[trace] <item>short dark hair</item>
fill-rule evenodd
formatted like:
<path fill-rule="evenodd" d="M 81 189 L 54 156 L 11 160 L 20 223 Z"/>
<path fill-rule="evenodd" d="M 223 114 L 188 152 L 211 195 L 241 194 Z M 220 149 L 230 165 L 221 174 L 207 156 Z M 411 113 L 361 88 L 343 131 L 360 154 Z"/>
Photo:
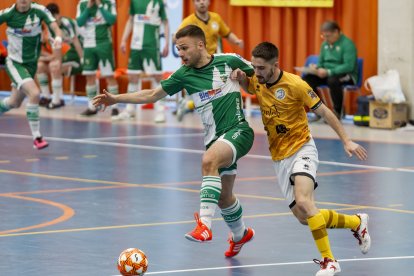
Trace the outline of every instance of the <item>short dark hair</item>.
<path fill-rule="evenodd" d="M 53 3 L 49 3 L 46 7 L 51 13 L 53 15 L 60 14 L 59 7 L 57 4 Z"/>
<path fill-rule="evenodd" d="M 178 39 L 184 37 L 189 37 L 198 38 L 203 41 L 204 45 L 206 45 L 206 40 L 205 35 L 202 29 L 199 27 L 195 25 L 187 25 L 179 30 L 175 35 L 176 39 Z"/>
<path fill-rule="evenodd" d="M 326 21 L 322 24 L 321 29 L 321 31 L 324 32 L 332 32 L 336 30 L 338 30 L 340 33 L 340 28 L 338 23 L 335 21 Z"/>
<path fill-rule="evenodd" d="M 279 55 L 279 51 L 276 45 L 273 44 L 269 42 L 263 42 L 259 44 L 252 50 L 252 56 L 256 58 L 261 58 L 265 60 L 265 61 L 269 61 L 273 59 L 278 59 Z"/>

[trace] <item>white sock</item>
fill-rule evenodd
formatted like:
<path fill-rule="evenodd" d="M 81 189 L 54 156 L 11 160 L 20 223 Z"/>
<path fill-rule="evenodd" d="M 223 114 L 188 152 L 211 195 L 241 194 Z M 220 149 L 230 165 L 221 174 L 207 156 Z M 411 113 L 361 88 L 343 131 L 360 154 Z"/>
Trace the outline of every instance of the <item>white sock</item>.
<path fill-rule="evenodd" d="M 0 100 L 0 115 L 5 112 L 9 111 L 12 107 L 9 104 L 9 97 L 4 98 L 1 102 Z"/>
<path fill-rule="evenodd" d="M 142 84 L 141 86 L 141 81 L 138 81 L 138 83 L 134 83 L 130 82 L 128 83 L 127 92 L 128 93 L 133 93 L 141 90 Z M 132 114 L 135 112 L 135 105 L 133 104 L 127 104 L 126 107 L 126 111 Z"/>
<path fill-rule="evenodd" d="M 97 86 L 95 85 L 86 85 L 86 93 L 89 100 L 88 103 L 88 108 L 91 110 L 96 110 L 96 107 L 92 104 L 92 100 L 97 94 Z"/>
<path fill-rule="evenodd" d="M 52 79 L 52 90 L 53 88 L 52 102 L 55 104 L 60 104 L 61 96 L 62 98 L 63 92 L 62 85 L 63 79 Z"/>
<path fill-rule="evenodd" d="M 32 104 L 28 103 L 26 106 L 26 116 L 28 120 L 29 125 L 32 133 L 33 139 L 38 138 L 36 137 L 41 137 L 40 130 L 39 111 L 39 105 L 37 104 Z"/>
<path fill-rule="evenodd" d="M 233 237 L 233 241 L 237 242 L 241 240 L 243 237 L 246 229 L 242 215 L 242 207 L 238 199 L 236 197 L 236 201 L 230 206 L 221 210 L 221 214 L 226 223 L 230 229 L 232 233 Z"/>
<path fill-rule="evenodd" d="M 200 219 L 207 227 L 211 229 L 212 219 L 218 206 L 218 202 L 221 194 L 222 186 L 221 182 L 221 178 L 217 176 L 204 176 L 202 184 L 200 191 Z"/>
<path fill-rule="evenodd" d="M 108 86 L 108 92 L 114 95 L 118 95 L 119 94 L 119 90 L 118 85 L 111 85 L 113 86 Z M 118 104 L 115 104 L 110 107 L 114 108 L 118 108 Z"/>
<path fill-rule="evenodd" d="M 38 72 L 37 77 L 39 84 L 41 92 L 41 97 L 48 98 L 48 100 L 51 96 L 50 92 L 48 75 L 45 73 L 39 73 Z"/>

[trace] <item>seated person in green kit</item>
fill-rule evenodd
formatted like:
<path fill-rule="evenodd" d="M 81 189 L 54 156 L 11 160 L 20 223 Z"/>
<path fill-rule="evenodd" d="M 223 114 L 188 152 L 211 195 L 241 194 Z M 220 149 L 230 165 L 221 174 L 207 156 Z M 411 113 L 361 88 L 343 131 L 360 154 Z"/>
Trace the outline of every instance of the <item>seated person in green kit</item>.
<path fill-rule="evenodd" d="M 356 84 L 358 71 L 357 62 L 357 51 L 354 42 L 340 32 L 341 30 L 337 22 L 333 21 L 325 21 L 321 27 L 321 36 L 324 40 L 320 49 L 318 64 L 311 64 L 309 69 L 303 79 L 311 86 L 314 91 L 317 91 L 316 87 L 323 85 L 327 85 L 329 88 L 334 107 L 334 112 L 339 119 L 342 113 L 343 91 L 343 86 Z"/>

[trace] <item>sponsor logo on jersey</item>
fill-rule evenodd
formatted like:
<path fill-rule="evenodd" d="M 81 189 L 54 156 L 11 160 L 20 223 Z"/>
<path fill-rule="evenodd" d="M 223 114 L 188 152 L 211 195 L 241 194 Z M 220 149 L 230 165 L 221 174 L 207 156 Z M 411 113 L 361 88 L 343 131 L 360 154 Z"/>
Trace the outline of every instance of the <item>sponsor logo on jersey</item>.
<path fill-rule="evenodd" d="M 214 89 L 203 91 L 198 93 L 200 98 L 202 102 L 210 100 L 214 98 L 222 95 L 222 89 L 220 88 L 216 89 Z"/>
<path fill-rule="evenodd" d="M 317 98 L 317 94 L 312 90 L 308 90 L 307 92 L 308 94 L 312 99 Z"/>
<path fill-rule="evenodd" d="M 97 24 L 98 23 L 103 23 L 104 21 L 103 17 L 101 16 L 94 16 L 96 17 L 92 17 L 88 18 L 87 23 Z"/>
<path fill-rule="evenodd" d="M 18 28 L 20 29 L 14 29 L 14 33 L 17 34 L 22 35 L 26 34 L 30 34 L 32 31 L 31 27 L 30 29 L 22 28 Z"/>
<path fill-rule="evenodd" d="M 277 89 L 275 93 L 275 97 L 280 100 L 284 99 L 286 95 L 285 91 L 281 88 L 279 89 Z"/>
<path fill-rule="evenodd" d="M 280 117 L 280 112 L 277 110 L 276 105 L 272 105 L 274 106 L 267 107 L 263 107 L 262 109 L 262 113 L 264 116 L 271 117 L 275 116 Z"/>
<path fill-rule="evenodd" d="M 284 134 L 288 132 L 289 130 L 290 132 L 290 128 L 287 128 L 284 124 L 280 124 L 276 126 L 276 130 L 277 134 Z"/>
<path fill-rule="evenodd" d="M 136 17 L 136 21 L 141 22 L 149 22 L 151 19 L 151 17 L 145 14 L 137 14 Z"/>

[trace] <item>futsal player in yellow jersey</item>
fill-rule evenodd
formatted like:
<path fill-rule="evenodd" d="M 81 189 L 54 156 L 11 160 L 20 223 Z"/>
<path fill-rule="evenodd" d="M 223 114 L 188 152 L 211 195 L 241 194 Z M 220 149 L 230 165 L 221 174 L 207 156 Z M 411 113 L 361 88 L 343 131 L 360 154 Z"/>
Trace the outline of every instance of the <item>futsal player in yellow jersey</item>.
<path fill-rule="evenodd" d="M 220 15 L 214 12 L 208 11 L 210 0 L 193 0 L 195 11 L 194 13 L 183 19 L 183 20 L 178 29 L 179 30 L 188 25 L 195 25 L 201 28 L 205 35 L 207 52 L 212 55 L 218 52 L 218 42 L 221 37 L 227 39 L 229 42 L 242 48 L 245 43 L 234 34 L 223 20 Z M 193 109 L 194 104 L 192 100 L 186 97 L 180 101 L 180 102 L 177 108 L 177 120 L 181 121 L 186 112 Z M 175 35 L 173 38 L 175 44 Z"/>
<path fill-rule="evenodd" d="M 366 150 L 349 138 L 339 120 L 321 101 L 311 87 L 298 76 L 279 69 L 278 60 L 279 52 L 276 46 L 268 42 L 262 42 L 252 50 L 252 65 L 256 74 L 249 78 L 242 71 L 237 69 L 232 72 L 231 78 L 239 81 L 246 91 L 256 95 L 260 106 L 264 126 L 268 136 L 269 147 L 280 188 L 289 205 L 292 212 L 301 224 L 308 225 L 322 258 L 314 261 L 321 266 L 316 276 L 329 275 L 334 275 L 340 272 L 340 266 L 332 254 L 328 237 L 327 228 L 350 228 L 358 240 L 362 253 L 366 254 L 370 247 L 371 242 L 368 230 L 368 222 L 369 218 L 367 214 L 345 215 L 332 210 L 319 210 L 316 206 L 314 200 L 314 190 L 317 186 L 316 175 L 318 164 L 318 152 L 308 126 L 307 116 L 304 107 L 306 106 L 325 119 L 337 134 L 343 143 L 345 152 L 350 156 L 354 155 L 361 160 L 365 160 L 367 156 Z"/>
<path fill-rule="evenodd" d="M 208 11 L 208 8 L 210 4 L 210 0 L 193 0 L 195 8 L 195 12 L 184 19 L 183 20 L 178 29 L 180 29 L 188 25 L 195 25 L 201 28 L 205 34 L 206 40 L 206 47 L 209 54 L 215 54 L 217 51 L 219 38 L 222 37 L 228 39 L 232 43 L 240 47 L 243 47 L 243 41 L 236 36 L 230 29 L 223 20 L 220 15 L 214 12 Z"/>

